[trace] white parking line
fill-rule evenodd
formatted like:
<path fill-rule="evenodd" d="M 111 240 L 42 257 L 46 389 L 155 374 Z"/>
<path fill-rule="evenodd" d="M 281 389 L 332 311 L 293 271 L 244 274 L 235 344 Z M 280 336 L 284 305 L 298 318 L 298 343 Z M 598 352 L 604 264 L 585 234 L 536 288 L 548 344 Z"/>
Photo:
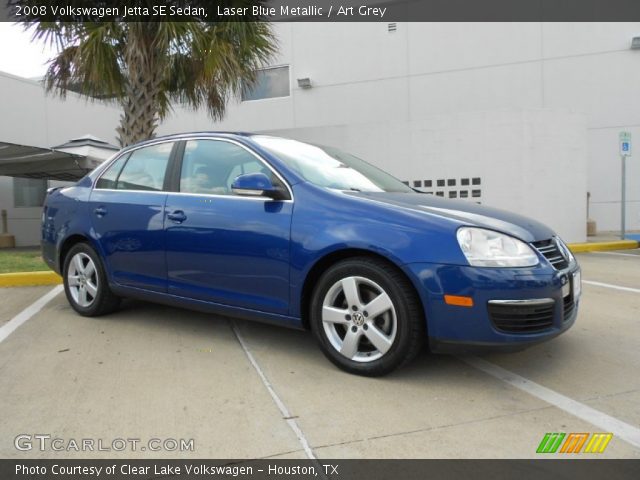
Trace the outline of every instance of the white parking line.
<path fill-rule="evenodd" d="M 604 252 L 598 251 L 596 252 L 589 252 L 590 254 L 603 255 L 623 256 L 628 257 L 634 257 L 640 259 L 640 255 L 638 254 L 634 254 L 615 252 Z"/>
<path fill-rule="evenodd" d="M 13 332 L 37 313 L 50 301 L 61 292 L 63 291 L 63 285 L 58 285 L 46 294 L 12 318 L 9 322 L 0 327 L 0 343 L 6 339 Z"/>
<path fill-rule="evenodd" d="M 298 439 L 308 458 L 314 460 L 316 459 L 315 455 L 302 431 L 297 423 L 290 413 L 287 407 L 277 394 L 266 376 L 250 351 L 239 331 L 235 322 L 231 322 L 232 329 L 247 357 L 259 376 L 285 420 Z"/>
<path fill-rule="evenodd" d="M 478 357 L 458 357 L 467 364 L 542 400 L 568 413 L 594 425 L 608 433 L 613 433 L 616 437 L 626 441 L 635 447 L 640 448 L 640 429 L 599 411 L 550 389 Z"/>
<path fill-rule="evenodd" d="M 606 283 L 598 282 L 594 281 L 582 280 L 582 283 L 585 284 L 597 286 L 607 288 L 630 292 L 635 293 L 640 293 L 640 289 L 634 288 L 615 285 Z"/>

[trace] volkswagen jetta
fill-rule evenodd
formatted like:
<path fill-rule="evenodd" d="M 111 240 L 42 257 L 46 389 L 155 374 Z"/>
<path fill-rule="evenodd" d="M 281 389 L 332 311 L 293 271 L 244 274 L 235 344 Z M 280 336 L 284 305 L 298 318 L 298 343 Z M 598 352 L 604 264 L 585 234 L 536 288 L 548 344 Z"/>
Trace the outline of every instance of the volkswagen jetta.
<path fill-rule="evenodd" d="M 383 375 L 413 359 L 425 342 L 436 352 L 482 347 L 519 349 L 551 338 L 567 330 L 575 322 L 580 294 L 580 267 L 564 243 L 551 229 L 531 219 L 464 200 L 450 200 L 420 193 L 368 163 L 338 149 L 270 136 L 235 133 L 192 133 L 159 138 L 125 148 L 74 185 L 49 191 L 43 211 L 42 238 L 43 256 L 51 268 L 62 275 L 67 299 L 75 311 L 84 316 L 103 315 L 116 309 L 122 296 L 311 330 L 325 355 L 343 370 L 364 375 Z"/>

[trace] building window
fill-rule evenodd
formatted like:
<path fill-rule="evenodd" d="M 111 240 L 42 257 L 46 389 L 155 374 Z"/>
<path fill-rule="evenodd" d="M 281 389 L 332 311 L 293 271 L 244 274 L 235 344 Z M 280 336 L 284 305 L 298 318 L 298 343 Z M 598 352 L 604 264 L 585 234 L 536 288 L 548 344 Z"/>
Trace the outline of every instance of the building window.
<path fill-rule="evenodd" d="M 14 177 L 13 180 L 14 205 L 16 208 L 27 207 L 42 207 L 44 203 L 48 186 L 48 183 L 46 179 L 42 179 L 20 178 Z"/>
<path fill-rule="evenodd" d="M 251 87 L 246 85 L 242 92 L 242 101 L 246 101 L 257 100 L 280 97 L 286 97 L 290 95 L 290 85 L 289 66 L 282 66 L 262 69 L 257 72 L 255 84 Z"/>

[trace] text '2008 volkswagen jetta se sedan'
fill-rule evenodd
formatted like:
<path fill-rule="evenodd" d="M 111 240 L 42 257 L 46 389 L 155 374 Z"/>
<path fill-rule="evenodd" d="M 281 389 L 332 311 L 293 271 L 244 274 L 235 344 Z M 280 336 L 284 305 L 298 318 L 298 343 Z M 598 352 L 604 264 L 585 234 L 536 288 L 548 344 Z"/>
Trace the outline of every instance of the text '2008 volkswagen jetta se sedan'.
<path fill-rule="evenodd" d="M 551 338 L 569 329 L 576 319 L 581 287 L 579 266 L 562 240 L 544 225 L 530 219 L 463 200 L 450 200 L 420 193 L 368 163 L 340 150 L 277 137 L 236 133 L 193 133 L 158 138 L 126 148 L 74 185 L 50 191 L 45 202 L 42 229 L 43 255 L 49 266 L 62 275 L 69 304 L 81 315 L 95 316 L 114 311 L 123 296 L 311 330 L 325 355 L 336 365 L 349 372 L 372 376 L 385 374 L 413 359 L 426 341 L 433 352 L 481 347 L 518 349 Z"/>

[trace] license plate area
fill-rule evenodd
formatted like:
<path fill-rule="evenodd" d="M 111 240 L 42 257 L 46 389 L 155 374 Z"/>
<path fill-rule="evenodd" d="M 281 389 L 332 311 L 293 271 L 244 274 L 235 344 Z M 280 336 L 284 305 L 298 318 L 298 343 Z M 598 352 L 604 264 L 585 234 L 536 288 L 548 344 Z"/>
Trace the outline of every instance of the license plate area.
<path fill-rule="evenodd" d="M 572 286 L 574 297 L 576 300 L 581 294 L 581 273 L 582 272 L 578 271 L 573 274 L 572 279 Z"/>
<path fill-rule="evenodd" d="M 563 300 L 571 295 L 574 299 L 578 299 L 581 294 L 581 273 L 582 272 L 578 271 L 574 273 L 567 276 L 567 281 L 562 287 L 562 294 Z"/>

